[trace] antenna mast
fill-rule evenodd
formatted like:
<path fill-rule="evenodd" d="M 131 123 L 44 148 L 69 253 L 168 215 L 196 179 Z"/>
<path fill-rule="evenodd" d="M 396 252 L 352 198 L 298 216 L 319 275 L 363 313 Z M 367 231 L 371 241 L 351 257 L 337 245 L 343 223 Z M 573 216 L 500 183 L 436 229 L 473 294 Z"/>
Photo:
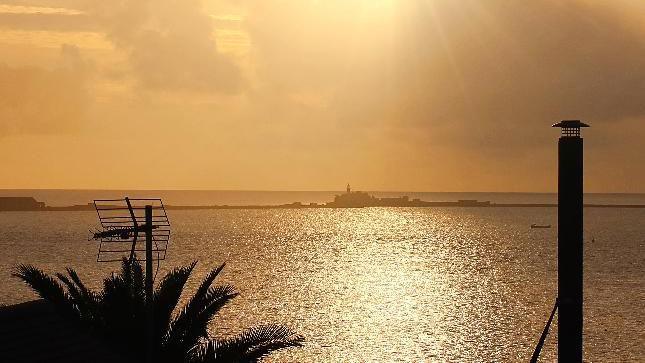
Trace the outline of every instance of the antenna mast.
<path fill-rule="evenodd" d="M 168 244 L 170 237 L 170 224 L 163 203 L 160 199 L 143 198 L 135 199 L 126 197 L 122 199 L 94 200 L 94 205 L 103 230 L 93 234 L 93 239 L 100 241 L 97 262 L 110 262 L 121 261 L 127 254 L 130 264 L 136 259 L 140 261 L 145 261 L 146 330 L 146 362 L 153 362 L 154 345 L 153 261 L 160 261 L 165 259 Z M 141 247 L 139 237 L 140 232 L 145 234 L 145 246 Z"/>

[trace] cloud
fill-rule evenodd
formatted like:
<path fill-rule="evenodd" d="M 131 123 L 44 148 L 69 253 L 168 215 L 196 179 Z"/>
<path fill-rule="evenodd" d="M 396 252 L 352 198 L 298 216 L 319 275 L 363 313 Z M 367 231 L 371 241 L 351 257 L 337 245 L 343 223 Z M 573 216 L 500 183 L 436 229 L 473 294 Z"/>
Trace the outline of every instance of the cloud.
<path fill-rule="evenodd" d="M 636 117 L 645 118 L 645 106 L 640 97 L 645 91 L 645 69 L 641 66 L 645 55 L 642 28 L 640 34 L 623 28 L 623 20 L 602 6 L 592 6 L 582 2 L 537 1 L 528 3 L 493 1 L 477 5 L 473 2 L 463 2 L 459 12 L 448 4 L 434 9 L 437 17 L 453 17 L 453 22 L 433 23 L 431 12 L 413 9 L 416 19 L 405 33 L 400 60 L 416 56 L 422 59 L 418 67 L 402 62 L 398 71 L 399 81 L 413 83 L 416 76 L 428 77 L 429 81 L 421 86 L 408 88 L 407 95 L 418 104 L 427 104 L 426 108 L 413 108 L 403 116 L 423 128 L 444 123 L 439 140 L 484 151 L 505 151 L 508 155 L 526 153 L 549 142 L 548 124 L 564 118 L 581 118 L 596 126 Z M 442 25 L 441 34 L 436 30 Z M 443 61 L 434 61 L 439 56 Z"/>
<path fill-rule="evenodd" d="M 191 0 L 187 1 L 165 0 L 156 1 L 125 0 L 114 2 L 97 1 L 87 5 L 83 9 L 94 16 L 108 37 L 115 45 L 117 49 L 126 53 L 134 76 L 145 89 L 174 92 L 179 91 L 230 93 L 238 93 L 242 86 L 242 79 L 239 69 L 228 57 L 218 52 L 213 33 L 213 19 L 203 12 L 200 1 Z"/>
<path fill-rule="evenodd" d="M 91 101 L 87 88 L 87 66 L 81 59 L 77 49 L 72 46 L 65 46 L 61 50 L 59 63 L 52 69 L 37 67 L 12 67 L 5 64 L 0 64 L 0 137 L 15 134 L 49 134 L 77 130 L 86 120 L 87 110 Z"/>
<path fill-rule="evenodd" d="M 154 140 L 171 140 L 174 148 L 167 148 L 169 167 L 186 172 L 175 174 L 182 186 L 245 188 L 333 188 L 350 180 L 367 189 L 553 190 L 556 131 L 548 126 L 562 118 L 581 118 L 593 125 L 587 131 L 590 160 L 602 160 L 602 166 L 619 168 L 625 181 L 619 190 L 642 190 L 638 182 L 645 177 L 636 155 L 643 154 L 642 131 L 628 131 L 645 121 L 645 67 L 645 31 L 640 12 L 630 11 L 630 0 L 602 3 L 585 0 L 481 1 L 426 0 L 422 1 L 304 0 L 207 2 L 170 0 L 63 0 L 55 5 L 77 10 L 80 15 L 46 15 L 18 14 L 11 22 L 16 26 L 68 31 L 93 29 L 107 37 L 114 47 L 83 51 L 101 64 L 77 74 L 79 64 L 35 67 L 2 66 L 1 79 L 12 79 L 16 87 L 3 86 L 1 132 L 32 132 L 55 129 L 55 124 L 81 128 L 89 110 L 96 116 L 88 131 L 118 136 L 121 128 L 149 132 Z M 234 57 L 222 52 L 212 33 L 222 34 L 222 27 L 243 35 L 243 45 Z M 612 190 L 611 173 L 592 165 L 589 180 L 602 180 L 601 190 Z M 55 6 L 51 0 L 13 1 L 25 5 Z M 46 116 L 33 116 L 29 103 L 39 103 Z M 50 99 L 32 89 L 46 89 Z M 23 48 L 15 47 L 18 60 Z"/>
<path fill-rule="evenodd" d="M 10 12 L 0 12 L 1 27 L 7 29 L 83 32 L 92 31 L 105 34 L 115 46 L 117 51 L 127 55 L 129 63 L 129 70 L 143 89 L 171 92 L 184 91 L 210 93 L 237 93 L 242 89 L 243 82 L 240 70 L 229 57 L 218 51 L 214 35 L 215 20 L 203 11 L 201 1 L 193 0 L 184 1 L 172 0 L 130 0 L 110 1 L 87 0 L 83 1 L 69 1 L 55 4 L 50 1 L 18 2 L 16 6 L 5 6 Z M 56 8 L 57 12 L 40 13 L 33 9 L 52 9 L 47 7 L 22 6 L 20 5 L 65 6 L 70 8 Z"/>
<path fill-rule="evenodd" d="M 437 135 L 432 141 L 492 150 L 500 143 L 519 149 L 527 147 L 525 140 L 558 119 L 572 117 L 584 118 L 593 123 L 616 121 L 630 117 L 645 117 L 645 104 L 641 99 L 645 91 L 645 69 L 641 66 L 645 55 L 644 34 L 626 30 L 622 18 L 601 6 L 575 1 L 552 1 L 514 2 L 513 1 L 423 1 L 397 2 L 391 13 L 371 17 L 366 7 L 340 7 L 334 2 L 292 2 L 286 7 L 283 2 L 264 2 L 249 14 L 253 41 L 259 51 L 258 61 L 271 91 L 298 93 L 313 87 L 324 91 L 332 90 L 329 107 L 348 123 L 370 127 L 380 124 L 416 129 L 429 135 Z M 538 145 L 546 139 L 537 137 Z"/>
<path fill-rule="evenodd" d="M 66 14 L 52 13 L 48 14 L 36 13 L 4 13 L 0 12 L 0 28 L 4 29 L 21 30 L 33 30 L 40 31 L 44 30 L 53 31 L 98 31 L 96 23 L 92 17 L 82 14 Z"/>
<path fill-rule="evenodd" d="M 283 135 L 294 144 L 306 139 L 300 152 L 309 152 L 312 165 L 324 165 L 327 159 L 346 153 L 336 174 L 379 176 L 379 183 L 482 190 L 548 190 L 554 179 L 552 165 L 557 132 L 549 127 L 560 119 L 580 118 L 592 124 L 590 157 L 597 151 L 620 158 L 635 180 L 644 177 L 632 159 L 620 156 L 642 148 L 638 132 L 619 134 L 606 132 L 607 128 L 627 125 L 625 120 L 645 120 L 645 67 L 645 26 L 634 27 L 636 14 L 624 11 L 629 1 L 605 3 L 582 1 L 450 1 L 446 0 L 390 2 L 389 8 L 376 8 L 375 2 L 347 1 L 249 1 L 247 18 L 259 83 L 254 106 L 271 111 L 274 128 L 293 130 Z M 635 190 L 640 188 L 633 183 L 621 190 Z"/>

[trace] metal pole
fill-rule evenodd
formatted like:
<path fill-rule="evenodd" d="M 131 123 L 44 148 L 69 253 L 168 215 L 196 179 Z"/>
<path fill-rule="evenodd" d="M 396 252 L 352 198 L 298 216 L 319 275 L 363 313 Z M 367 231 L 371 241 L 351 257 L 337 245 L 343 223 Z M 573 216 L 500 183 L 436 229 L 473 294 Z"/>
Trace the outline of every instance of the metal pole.
<path fill-rule="evenodd" d="M 138 223 L 131 203 L 129 198 L 125 196 L 125 200 L 132 220 L 133 226 L 136 231 L 138 228 Z M 136 256 L 135 252 L 136 248 L 136 244 L 138 239 L 138 232 L 137 230 L 134 234 L 131 249 L 129 260 L 131 264 Z"/>
<path fill-rule="evenodd" d="M 150 363 L 154 361 L 153 357 L 154 347 L 154 321 L 153 298 L 153 280 L 152 241 L 152 222 L 153 210 L 151 205 L 145 205 L 145 220 L 146 226 L 145 230 L 146 238 L 146 269 L 145 282 L 146 304 L 146 362 Z"/>
<path fill-rule="evenodd" d="M 583 139 L 578 136 L 562 135 L 559 140 L 558 214 L 558 296 L 559 300 L 558 331 L 558 362 L 582 362 L 583 302 Z"/>
<path fill-rule="evenodd" d="M 546 339 L 552 322 L 558 306 L 558 301 L 557 298 L 555 302 L 550 316 L 547 321 L 537 345 L 531 358 L 530 363 L 537 363 L 539 358 L 540 353 L 542 349 Z"/>

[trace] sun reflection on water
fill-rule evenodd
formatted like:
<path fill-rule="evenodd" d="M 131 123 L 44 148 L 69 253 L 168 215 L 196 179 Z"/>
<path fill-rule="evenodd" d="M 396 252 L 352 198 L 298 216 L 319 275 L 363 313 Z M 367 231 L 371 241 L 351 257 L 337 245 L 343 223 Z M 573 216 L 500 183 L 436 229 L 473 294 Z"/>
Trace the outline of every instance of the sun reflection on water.
<path fill-rule="evenodd" d="M 160 274 L 172 267 L 198 259 L 195 277 L 203 276 L 210 267 L 227 261 L 220 283 L 233 283 L 241 293 L 211 324 L 213 334 L 226 335 L 263 322 L 284 322 L 307 337 L 304 348 L 285 350 L 267 359 L 271 362 L 465 361 L 528 361 L 552 305 L 555 291 L 555 230 L 532 231 L 527 227 L 537 219 L 556 224 L 555 209 L 392 208 L 349 209 L 192 211 L 169 211 L 174 229 L 168 260 L 163 263 Z M 585 356 L 597 361 L 645 357 L 639 342 L 645 339 L 642 327 L 643 313 L 637 297 L 643 296 L 643 258 L 636 252 L 643 235 L 642 225 L 643 211 L 615 212 L 606 210 L 588 213 L 588 233 L 593 233 L 597 241 L 586 246 Z M 2 276 L 9 276 L 11 266 L 26 260 L 57 272 L 71 264 L 93 287 L 116 266 L 95 264 L 95 246 L 78 243 L 96 216 L 91 213 L 45 213 L 26 218 L 22 215 L 5 214 L 1 222 L 7 254 L 2 255 Z M 1 281 L 7 294 L 0 302 L 9 303 L 30 299 L 34 296 L 15 280 L 6 278 Z M 555 360 L 555 342 L 550 336 L 543 351 L 543 361 Z M 188 282 L 190 292 L 200 283 L 198 277 Z M 634 300 L 619 298 L 628 294 L 635 296 Z M 29 242 L 39 240 L 38 250 Z M 56 255 L 43 252 L 56 249 Z"/>

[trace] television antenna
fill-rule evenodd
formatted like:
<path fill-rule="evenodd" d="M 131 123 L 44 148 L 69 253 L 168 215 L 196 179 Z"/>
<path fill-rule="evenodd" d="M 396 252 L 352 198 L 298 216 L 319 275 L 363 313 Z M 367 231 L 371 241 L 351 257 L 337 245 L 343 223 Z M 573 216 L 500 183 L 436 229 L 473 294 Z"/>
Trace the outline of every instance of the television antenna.
<path fill-rule="evenodd" d="M 92 234 L 92 239 L 100 241 L 97 262 L 110 262 L 121 261 L 127 253 L 130 264 L 135 260 L 145 261 L 146 330 L 146 362 L 153 362 L 154 341 L 153 290 L 153 261 L 157 261 L 157 269 L 159 266 L 159 262 L 165 259 L 170 236 L 170 224 L 162 200 L 158 198 L 130 198 L 126 197 L 122 199 L 106 199 L 94 200 L 94 205 L 103 230 Z M 145 242 L 139 239 L 140 234 L 145 235 Z"/>
<path fill-rule="evenodd" d="M 122 199 L 108 199 L 94 200 L 94 205 L 103 230 L 92 234 L 92 239 L 100 241 L 97 257 L 97 262 L 118 262 L 128 255 L 128 260 L 136 259 L 140 261 L 158 261 L 165 260 L 166 253 L 170 237 L 170 224 L 162 200 L 158 198 L 130 198 L 126 197 Z M 146 240 L 138 238 L 142 235 L 147 238 L 150 233 L 152 245 L 150 259 L 145 244 Z M 147 221 L 148 215 L 147 210 L 150 206 L 150 222 Z"/>

